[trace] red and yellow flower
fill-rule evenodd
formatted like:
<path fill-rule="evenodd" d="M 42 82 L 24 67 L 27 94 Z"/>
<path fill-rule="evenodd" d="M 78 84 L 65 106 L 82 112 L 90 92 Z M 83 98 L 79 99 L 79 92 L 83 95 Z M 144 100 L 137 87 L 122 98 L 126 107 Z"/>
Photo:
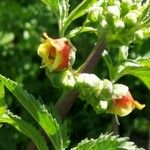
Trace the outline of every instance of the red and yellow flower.
<path fill-rule="evenodd" d="M 63 38 L 57 39 L 53 39 L 49 37 L 48 36 L 45 32 L 43 35 L 44 35 L 45 39 L 43 43 L 39 46 L 37 51 L 39 56 L 42 57 L 42 67 L 47 67 L 51 73 L 51 71 L 59 71 L 67 69 L 68 67 L 72 65 L 73 61 L 71 60 L 74 59 L 75 55 L 75 51 L 73 47 L 67 39 Z"/>
<path fill-rule="evenodd" d="M 130 92 L 129 91 L 127 86 L 121 84 L 117 84 L 117 87 L 116 85 L 115 89 L 117 92 L 114 92 L 113 99 L 111 104 L 108 109 L 108 112 L 115 114 L 122 117 L 127 115 L 132 112 L 132 110 L 136 108 L 140 110 L 142 110 L 145 106 L 144 104 L 140 104 L 138 101 L 134 100 Z M 117 91 L 117 88 L 120 88 L 122 89 L 120 89 Z"/>

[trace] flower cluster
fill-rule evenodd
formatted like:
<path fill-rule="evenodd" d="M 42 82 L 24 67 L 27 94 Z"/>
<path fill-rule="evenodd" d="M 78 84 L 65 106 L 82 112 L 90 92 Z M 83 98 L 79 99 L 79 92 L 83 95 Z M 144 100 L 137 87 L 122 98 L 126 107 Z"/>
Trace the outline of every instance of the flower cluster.
<path fill-rule="evenodd" d="M 81 99 L 85 100 L 90 104 L 91 104 L 97 113 L 99 113 L 103 111 L 105 111 L 108 113 L 117 114 L 115 115 L 121 116 L 125 116 L 132 112 L 132 111 L 134 108 L 138 108 L 140 110 L 144 108 L 145 106 L 144 104 L 140 104 L 138 101 L 134 100 L 130 92 L 129 91 L 128 87 L 122 84 L 114 84 L 114 85 L 108 80 L 100 80 L 97 76 L 93 74 L 83 73 L 76 77 L 77 79 L 76 78 L 77 83 L 76 84 L 76 88 L 78 91 L 81 98 Z"/>
<path fill-rule="evenodd" d="M 148 37 L 149 29 L 149 13 L 148 13 L 150 5 L 148 1 L 145 3 L 141 2 L 143 1 L 124 0 L 120 1 L 121 0 L 114 0 L 110 1 L 100 1 L 95 5 L 93 7 L 89 13 L 87 18 L 86 25 L 88 26 L 92 26 L 96 29 L 98 29 L 98 33 L 102 33 L 104 29 L 107 29 L 107 34 L 108 39 L 107 40 L 110 44 L 110 46 L 114 46 L 129 45 L 132 41 L 144 39 Z M 115 45 L 112 43 L 116 43 Z"/>
<path fill-rule="evenodd" d="M 82 100 L 86 100 L 88 104 L 89 104 L 94 108 L 97 113 L 101 113 L 103 111 L 121 116 L 125 116 L 132 112 L 133 108 L 143 109 L 145 106 L 134 100 L 129 91 L 128 87 L 124 85 L 120 84 L 112 84 L 109 80 L 105 79 L 106 80 L 100 80 L 95 74 L 81 73 L 75 73 L 70 69 L 68 69 L 72 66 L 75 55 L 75 51 L 72 45 L 68 40 L 64 38 L 58 39 L 53 39 L 49 38 L 45 32 L 44 35 L 45 39 L 43 43 L 39 46 L 38 51 L 39 56 L 42 57 L 42 62 L 43 66 L 47 68 L 47 74 L 51 81 L 54 86 L 58 88 L 71 89 L 75 89 L 78 91 L 79 95 Z"/>

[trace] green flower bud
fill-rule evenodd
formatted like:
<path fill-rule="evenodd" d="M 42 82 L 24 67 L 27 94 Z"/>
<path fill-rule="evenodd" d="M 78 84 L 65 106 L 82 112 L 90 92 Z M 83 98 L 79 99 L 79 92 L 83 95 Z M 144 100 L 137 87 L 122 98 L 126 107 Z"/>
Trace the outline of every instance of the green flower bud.
<path fill-rule="evenodd" d="M 134 35 L 136 40 L 140 40 L 144 38 L 144 34 L 142 30 L 137 30 L 139 31 L 136 31 Z"/>
<path fill-rule="evenodd" d="M 49 78 L 50 79 L 53 86 L 57 88 L 62 88 L 73 89 L 75 85 L 75 83 L 76 83 L 72 73 L 68 70 L 60 72 L 58 72 L 50 73 L 47 69 L 47 74 Z"/>
<path fill-rule="evenodd" d="M 100 23 L 100 25 L 103 27 L 101 28 L 106 28 L 108 24 L 106 20 L 104 18 Z"/>
<path fill-rule="evenodd" d="M 114 24 L 116 31 L 122 31 L 124 29 L 125 25 L 123 21 L 122 20 L 118 20 L 114 22 Z"/>
<path fill-rule="evenodd" d="M 93 22 L 97 22 L 101 20 L 102 19 L 102 15 L 103 9 L 102 7 L 98 7 L 94 9 L 88 14 L 88 17 L 89 21 Z"/>
<path fill-rule="evenodd" d="M 82 73 L 83 74 L 79 74 L 76 78 L 76 87 L 79 92 L 81 98 L 84 99 L 89 99 L 93 97 L 94 96 L 98 96 L 101 91 L 102 87 L 103 88 L 101 80 L 94 74 Z"/>
<path fill-rule="evenodd" d="M 117 21 L 120 17 L 120 10 L 118 6 L 116 5 L 112 5 L 114 6 L 108 6 L 107 9 L 105 17 L 106 17 L 106 21 L 107 21 L 110 27 L 113 27 L 113 25 L 116 19 Z"/>
<path fill-rule="evenodd" d="M 137 14 L 138 13 L 132 11 L 130 12 L 125 16 L 123 22 L 124 20 L 124 22 L 127 27 L 131 27 L 131 28 L 136 25 L 137 21 L 138 21 Z"/>
<path fill-rule="evenodd" d="M 116 5 L 112 5 L 114 6 L 108 6 L 107 9 L 108 12 L 107 12 L 110 16 L 114 17 L 118 17 L 119 19 L 120 15 L 120 10 L 118 6 Z"/>
<path fill-rule="evenodd" d="M 101 108 L 101 109 L 106 110 L 108 107 L 108 101 L 102 100 L 100 100 L 99 104 Z"/>
<path fill-rule="evenodd" d="M 73 89 L 76 83 L 74 76 L 73 77 L 72 71 L 71 73 L 68 69 L 66 72 L 66 76 L 63 81 L 64 88 L 69 89 Z"/>

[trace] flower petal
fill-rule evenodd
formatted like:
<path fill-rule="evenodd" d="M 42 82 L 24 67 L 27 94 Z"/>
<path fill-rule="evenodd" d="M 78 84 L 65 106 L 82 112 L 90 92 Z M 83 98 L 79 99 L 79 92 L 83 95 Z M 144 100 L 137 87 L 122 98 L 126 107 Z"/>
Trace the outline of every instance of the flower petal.
<path fill-rule="evenodd" d="M 141 104 L 137 101 L 134 101 L 134 104 L 137 109 L 142 110 L 145 106 L 145 104 Z"/>

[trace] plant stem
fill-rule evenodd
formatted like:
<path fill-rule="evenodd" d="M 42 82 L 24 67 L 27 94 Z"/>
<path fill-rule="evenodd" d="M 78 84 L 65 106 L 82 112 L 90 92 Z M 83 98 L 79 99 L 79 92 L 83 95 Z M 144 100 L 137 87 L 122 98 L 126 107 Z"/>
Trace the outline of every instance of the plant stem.
<path fill-rule="evenodd" d="M 98 41 L 96 45 L 95 46 L 87 59 L 81 69 L 80 68 L 81 73 L 91 73 L 94 68 L 98 62 L 106 46 L 106 41 L 105 36 L 106 38 L 106 34 L 104 31 L 104 33 Z M 57 110 L 60 115 L 61 119 L 63 120 L 70 110 L 74 103 L 78 94 L 75 90 L 71 90 L 69 91 L 62 94 L 62 95 L 55 105 L 56 110 Z"/>

